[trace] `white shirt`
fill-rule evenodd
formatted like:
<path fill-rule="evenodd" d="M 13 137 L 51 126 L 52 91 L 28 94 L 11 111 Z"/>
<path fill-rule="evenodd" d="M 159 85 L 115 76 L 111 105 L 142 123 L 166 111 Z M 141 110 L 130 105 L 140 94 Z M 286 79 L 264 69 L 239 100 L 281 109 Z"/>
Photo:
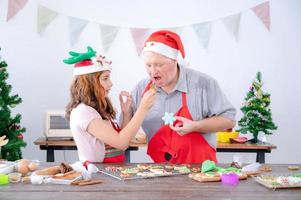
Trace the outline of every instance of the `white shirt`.
<path fill-rule="evenodd" d="M 87 132 L 88 126 L 92 120 L 97 119 L 102 119 L 99 113 L 93 108 L 82 103 L 75 108 L 71 111 L 70 118 L 70 128 L 75 142 L 78 150 L 79 161 L 83 162 L 87 161 L 94 162 L 102 162 L 104 158 L 105 152 L 105 147 L 104 143 L 91 134 Z"/>

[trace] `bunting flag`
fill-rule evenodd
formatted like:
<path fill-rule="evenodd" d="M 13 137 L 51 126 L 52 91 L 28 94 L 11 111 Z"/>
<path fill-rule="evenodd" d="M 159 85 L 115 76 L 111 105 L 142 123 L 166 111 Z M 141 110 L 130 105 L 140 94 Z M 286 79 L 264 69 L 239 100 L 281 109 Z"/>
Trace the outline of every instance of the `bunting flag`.
<path fill-rule="evenodd" d="M 6 21 L 8 21 L 14 17 L 22 8 L 24 8 L 28 1 L 29 0 L 8 0 L 8 8 Z"/>
<path fill-rule="evenodd" d="M 223 18 L 222 21 L 225 26 L 230 34 L 234 36 L 237 42 L 238 38 L 239 27 L 240 23 L 241 13 L 237 13 L 239 14 L 236 14 Z"/>
<path fill-rule="evenodd" d="M 206 49 L 208 48 L 211 32 L 211 22 L 203 22 L 205 23 L 193 24 L 192 26 L 198 38 L 201 43 L 202 47 L 204 47 Z"/>
<path fill-rule="evenodd" d="M 270 31 L 270 9 L 269 2 L 267 1 L 252 8 L 253 11 L 256 15 L 262 22 L 269 31 Z"/>
<path fill-rule="evenodd" d="M 218 19 L 211 20 L 207 22 L 202 22 L 194 24 L 186 25 L 192 27 L 201 44 L 202 48 L 208 49 L 211 33 L 213 23 L 218 20 L 222 20 L 222 22 L 229 33 L 234 36 L 234 37 L 237 42 L 238 37 L 242 12 L 233 15 Z M 37 31 L 41 36 L 45 30 L 53 20 L 57 17 L 59 13 L 48 8 L 38 4 L 37 15 Z M 106 52 L 110 49 L 121 27 L 120 26 L 116 26 L 99 24 L 101 40 L 102 40 L 103 51 Z M 77 43 L 83 31 L 89 22 L 89 21 L 73 17 L 68 17 L 69 33 L 71 46 Z M 138 55 L 139 55 L 143 47 L 144 42 L 148 35 L 152 31 L 158 30 L 158 28 L 133 28 L 129 27 Z M 270 32 L 270 7 L 269 0 L 265 2 L 250 8 L 255 14 L 262 22 Z M 8 0 L 7 22 L 11 19 L 27 4 L 28 0 Z M 173 31 L 181 35 L 182 30 L 184 26 L 179 27 L 159 28 Z"/>
<path fill-rule="evenodd" d="M 39 5 L 38 6 L 37 26 L 37 32 L 41 35 L 42 35 L 44 31 L 51 22 L 55 19 L 58 14 L 58 13 L 43 6 Z"/>
<path fill-rule="evenodd" d="M 104 52 L 106 53 L 108 51 L 116 37 L 119 31 L 120 27 L 113 26 L 107 25 L 103 25 L 101 24 L 100 26 L 101 38 Z"/>
<path fill-rule="evenodd" d="M 141 52 L 144 46 L 144 43 L 147 38 L 148 34 L 149 36 L 150 30 L 151 29 L 143 28 L 131 28 L 130 30 L 133 40 L 135 44 L 136 50 L 138 55 L 140 55 Z"/>
<path fill-rule="evenodd" d="M 73 17 L 68 17 L 69 32 L 70 44 L 73 46 L 78 40 L 82 32 L 87 25 L 89 21 Z"/>

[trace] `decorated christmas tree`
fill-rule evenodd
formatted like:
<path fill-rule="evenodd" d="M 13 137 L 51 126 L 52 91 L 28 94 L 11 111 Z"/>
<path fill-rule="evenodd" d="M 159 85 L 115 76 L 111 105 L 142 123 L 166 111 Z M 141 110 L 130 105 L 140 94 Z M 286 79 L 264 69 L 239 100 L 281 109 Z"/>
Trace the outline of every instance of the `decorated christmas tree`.
<path fill-rule="evenodd" d="M 263 84 L 261 78 L 261 73 L 257 72 L 256 78 L 253 82 L 242 106 L 241 110 L 243 113 L 243 117 L 239 120 L 238 124 L 240 127 L 239 131 L 242 133 L 251 133 L 253 136 L 252 142 L 257 143 L 258 141 L 258 134 L 261 132 L 268 135 L 272 134 L 271 130 L 276 130 L 277 126 L 273 123 L 272 118 L 271 109 L 269 108 L 270 102 L 270 94 L 262 92 L 262 86 Z"/>
<path fill-rule="evenodd" d="M 20 126 L 21 115 L 17 114 L 16 116 L 12 116 L 11 109 L 22 102 L 22 99 L 17 95 L 10 95 L 12 87 L 11 85 L 7 84 L 6 80 L 8 79 L 7 65 L 5 61 L 2 61 L 0 56 L 0 138 L 5 139 L 6 143 L 1 147 L 0 151 L 0 159 L 4 159 L 12 161 L 17 160 L 22 158 L 21 146 L 25 148 L 26 144 L 23 139 L 23 134 L 26 130 Z"/>

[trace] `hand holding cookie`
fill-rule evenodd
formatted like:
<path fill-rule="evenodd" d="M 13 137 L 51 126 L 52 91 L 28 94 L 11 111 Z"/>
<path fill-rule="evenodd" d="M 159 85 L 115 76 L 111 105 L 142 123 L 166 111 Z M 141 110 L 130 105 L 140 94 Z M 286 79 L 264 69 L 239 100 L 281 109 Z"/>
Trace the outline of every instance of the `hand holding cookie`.
<path fill-rule="evenodd" d="M 129 114 L 131 110 L 132 100 L 131 94 L 129 92 L 125 91 L 121 91 L 121 93 L 119 95 L 119 99 L 122 112 L 124 115 L 127 114 Z"/>
<path fill-rule="evenodd" d="M 154 90 L 156 93 L 157 91 L 156 87 L 154 83 L 153 82 L 150 86 L 150 90 Z"/>

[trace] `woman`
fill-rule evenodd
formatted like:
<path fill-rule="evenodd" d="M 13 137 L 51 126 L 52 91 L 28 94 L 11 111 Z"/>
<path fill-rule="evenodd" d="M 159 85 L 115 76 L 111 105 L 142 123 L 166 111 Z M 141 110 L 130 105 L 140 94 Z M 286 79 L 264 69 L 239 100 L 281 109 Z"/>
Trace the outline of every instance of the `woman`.
<path fill-rule="evenodd" d="M 82 53 L 70 52 L 71 58 L 63 61 L 68 64 L 75 64 L 74 73 L 75 77 L 71 86 L 71 100 L 66 109 L 66 116 L 70 121 L 70 128 L 78 150 L 79 160 L 82 162 L 123 162 L 124 158 L 123 150 L 127 148 L 131 139 L 138 131 L 148 111 L 154 103 L 155 99 L 155 90 L 151 90 L 145 93 L 137 112 L 128 124 L 120 131 L 119 126 L 113 121 L 116 117 L 116 113 L 108 96 L 112 83 L 110 79 L 111 69 L 111 62 L 107 61 L 103 56 L 96 57 L 96 53 L 92 48 L 88 47 L 88 53 Z M 124 121 L 128 121 L 130 117 L 130 108 L 132 101 L 130 94 L 127 92 L 121 92 L 119 98 Z M 105 144 L 112 146 L 108 148 L 106 153 Z M 124 103 L 122 96 L 127 97 Z"/>

